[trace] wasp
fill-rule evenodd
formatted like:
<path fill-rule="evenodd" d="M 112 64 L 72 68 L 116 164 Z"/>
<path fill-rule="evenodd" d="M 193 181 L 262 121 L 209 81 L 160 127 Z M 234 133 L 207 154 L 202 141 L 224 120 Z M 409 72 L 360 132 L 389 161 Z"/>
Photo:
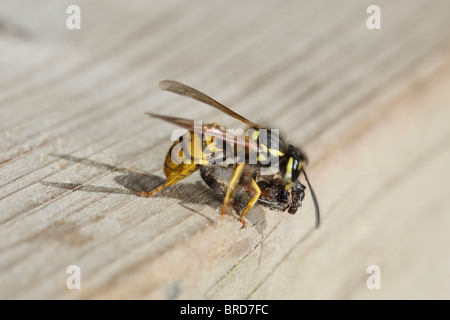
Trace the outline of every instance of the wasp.
<path fill-rule="evenodd" d="M 301 205 L 304 198 L 305 186 L 299 182 L 300 173 L 303 173 L 315 206 L 315 227 L 318 228 L 320 223 L 320 213 L 318 201 L 304 168 L 308 162 L 308 158 L 303 150 L 285 142 L 280 136 L 276 130 L 265 128 L 249 120 L 203 93 L 199 91 L 176 81 L 166 80 L 159 83 L 161 89 L 200 101 L 240 121 L 247 126 L 247 130 L 242 134 L 231 133 L 226 127 L 218 123 L 203 124 L 187 119 L 146 112 L 150 116 L 174 124 L 184 129 L 185 133 L 174 142 L 166 155 L 164 165 L 164 173 L 168 181 L 150 192 L 142 191 L 142 195 L 151 196 L 163 189 L 174 185 L 199 169 L 202 178 L 211 189 L 224 196 L 221 214 L 225 214 L 228 208 L 232 206 L 240 213 L 241 226 L 246 227 L 245 215 L 257 203 L 275 210 L 284 211 L 294 214 Z M 237 160 L 236 154 L 242 155 Z"/>

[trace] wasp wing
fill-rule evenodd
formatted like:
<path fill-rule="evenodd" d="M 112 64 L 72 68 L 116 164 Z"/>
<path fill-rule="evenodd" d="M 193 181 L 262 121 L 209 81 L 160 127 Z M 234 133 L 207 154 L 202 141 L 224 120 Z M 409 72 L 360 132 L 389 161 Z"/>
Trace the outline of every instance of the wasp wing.
<path fill-rule="evenodd" d="M 148 116 L 162 120 L 175 125 L 179 126 L 188 130 L 192 130 L 193 129 L 195 124 L 193 120 L 168 116 L 161 115 L 148 112 L 145 112 Z"/>
<path fill-rule="evenodd" d="M 159 83 L 160 89 L 168 91 L 184 96 L 189 97 L 209 105 L 237 119 L 251 127 L 260 128 L 260 126 L 240 115 L 217 101 L 195 89 L 178 82 L 170 80 L 164 80 Z"/>
<path fill-rule="evenodd" d="M 253 141 L 248 139 L 248 137 L 239 137 L 228 132 L 222 130 L 213 124 L 209 124 L 200 126 L 196 126 L 194 121 L 189 119 L 167 116 L 150 113 L 146 112 L 148 116 L 156 118 L 181 127 L 186 129 L 186 130 L 195 132 L 201 135 L 204 135 L 212 137 L 233 145 L 239 145 L 244 147 L 255 152 L 259 151 L 258 145 Z"/>

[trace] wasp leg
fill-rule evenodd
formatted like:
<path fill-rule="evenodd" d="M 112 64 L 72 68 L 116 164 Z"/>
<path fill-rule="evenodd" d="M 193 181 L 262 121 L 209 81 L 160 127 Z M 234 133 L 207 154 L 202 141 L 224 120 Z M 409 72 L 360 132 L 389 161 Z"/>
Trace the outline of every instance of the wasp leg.
<path fill-rule="evenodd" d="M 227 189 L 227 191 L 224 199 L 222 208 L 221 213 L 222 215 L 226 213 L 226 210 L 228 205 L 230 201 L 230 197 L 234 191 L 235 186 L 238 184 L 245 164 L 237 164 L 235 170 L 231 179 L 228 184 Z"/>
<path fill-rule="evenodd" d="M 245 216 L 250 209 L 256 204 L 260 196 L 261 192 L 261 191 L 258 185 L 254 179 L 251 180 L 251 185 L 255 193 L 255 194 L 250 201 L 249 201 L 244 209 L 241 214 L 241 218 L 240 220 L 243 226 L 244 229 L 246 226 Z"/>
<path fill-rule="evenodd" d="M 171 186 L 175 184 L 188 176 L 194 172 L 198 169 L 198 165 L 196 164 L 190 164 L 184 168 L 179 172 L 176 174 L 165 183 L 164 184 L 149 192 L 143 191 L 141 191 L 141 195 L 149 197 L 161 190 L 169 186 Z"/>

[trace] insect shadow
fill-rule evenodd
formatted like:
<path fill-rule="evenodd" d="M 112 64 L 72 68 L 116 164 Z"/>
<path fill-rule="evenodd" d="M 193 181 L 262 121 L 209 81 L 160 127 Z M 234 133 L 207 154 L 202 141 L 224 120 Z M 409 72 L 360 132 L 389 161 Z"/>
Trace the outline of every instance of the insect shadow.
<path fill-rule="evenodd" d="M 166 182 L 166 179 L 152 174 L 134 171 L 121 167 L 103 163 L 85 158 L 62 154 L 49 154 L 52 156 L 75 163 L 81 163 L 86 166 L 95 167 L 107 171 L 123 173 L 113 178 L 115 182 L 125 188 L 115 188 L 99 186 L 82 183 L 68 183 L 45 181 L 41 181 L 42 184 L 47 186 L 75 191 L 102 193 L 129 194 L 141 197 L 141 191 L 146 191 L 151 190 Z M 166 190 L 154 194 L 151 198 L 158 197 L 172 198 L 182 200 L 180 205 L 193 212 L 200 214 L 213 222 L 214 219 L 186 205 L 187 204 L 206 204 L 218 212 L 222 206 L 223 198 L 207 187 L 204 183 L 198 181 L 194 183 L 182 182 Z M 266 227 L 265 211 L 262 208 L 256 207 L 247 214 L 247 219 L 261 234 Z M 186 197 L 186 195 L 192 194 L 192 190 L 199 190 L 201 196 L 197 195 L 193 197 Z"/>

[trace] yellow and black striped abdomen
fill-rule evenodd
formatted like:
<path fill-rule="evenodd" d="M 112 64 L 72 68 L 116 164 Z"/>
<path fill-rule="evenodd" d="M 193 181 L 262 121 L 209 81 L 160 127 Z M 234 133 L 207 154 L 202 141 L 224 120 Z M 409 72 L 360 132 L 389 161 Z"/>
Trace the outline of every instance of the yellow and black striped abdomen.
<path fill-rule="evenodd" d="M 218 149 L 215 144 L 215 139 L 207 136 L 205 140 L 203 140 L 195 132 L 190 132 L 179 139 L 180 140 L 175 141 L 167 153 L 165 158 L 164 167 L 164 172 L 167 179 L 170 180 L 176 178 L 176 182 L 188 176 L 197 170 L 198 170 L 200 165 L 205 165 L 209 164 L 210 157 Z"/>
<path fill-rule="evenodd" d="M 191 168 L 190 172 L 186 176 L 192 173 L 197 170 L 197 168 L 193 168 L 192 165 L 184 162 L 178 163 L 174 162 L 172 158 L 172 153 L 174 146 L 180 142 L 175 142 L 171 147 L 166 155 L 164 165 L 164 173 L 168 181 L 169 180 L 178 175 L 184 170 Z"/>
<path fill-rule="evenodd" d="M 172 145 L 168 151 L 165 158 L 164 167 L 164 173 L 166 177 L 169 181 L 178 176 L 177 182 L 178 181 L 188 176 L 194 172 L 198 169 L 198 165 L 195 164 L 190 153 L 185 152 L 189 146 L 183 147 L 183 141 L 176 140 Z M 191 138 L 193 138 L 193 134 L 191 132 Z"/>

